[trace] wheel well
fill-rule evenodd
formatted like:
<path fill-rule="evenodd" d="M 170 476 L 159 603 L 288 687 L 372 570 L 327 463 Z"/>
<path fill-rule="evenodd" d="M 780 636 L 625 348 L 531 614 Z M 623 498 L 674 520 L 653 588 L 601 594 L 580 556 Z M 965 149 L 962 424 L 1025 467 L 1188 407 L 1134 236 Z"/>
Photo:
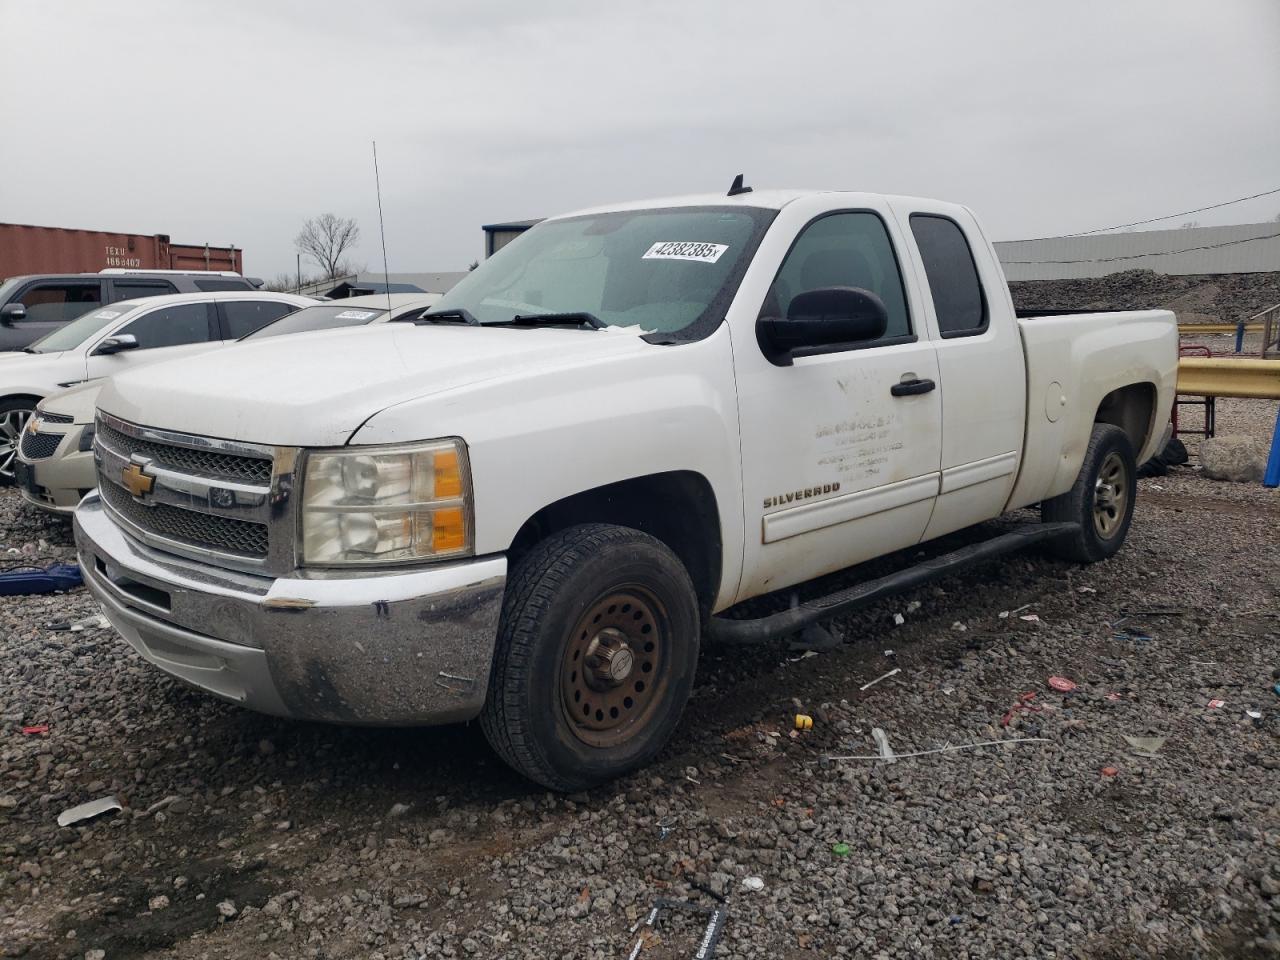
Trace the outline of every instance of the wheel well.
<path fill-rule="evenodd" d="M 44 398 L 36 395 L 20 394 L 14 394 L 0 397 L 0 403 L 16 400 L 30 400 L 33 407 Z"/>
<path fill-rule="evenodd" d="M 1153 384 L 1144 382 L 1130 385 L 1112 391 L 1103 398 L 1095 415 L 1094 422 L 1111 424 L 1120 427 L 1128 436 L 1135 456 L 1139 456 L 1146 440 L 1154 426 L 1152 420 L 1156 405 L 1156 390 Z"/>
<path fill-rule="evenodd" d="M 683 563 L 692 580 L 704 613 L 709 611 L 719 590 L 721 573 L 721 531 L 714 492 L 706 479 L 699 474 L 686 471 L 674 471 L 634 478 L 584 491 L 544 507 L 525 522 L 517 533 L 508 552 L 512 566 L 533 546 L 552 533 L 577 524 L 593 522 L 614 524 L 640 530 L 663 542 Z"/>

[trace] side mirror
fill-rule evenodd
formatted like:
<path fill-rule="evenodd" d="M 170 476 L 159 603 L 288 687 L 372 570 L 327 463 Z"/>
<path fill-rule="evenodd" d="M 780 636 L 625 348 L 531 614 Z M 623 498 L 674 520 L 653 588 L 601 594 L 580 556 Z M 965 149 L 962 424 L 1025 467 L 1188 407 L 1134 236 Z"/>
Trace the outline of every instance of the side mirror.
<path fill-rule="evenodd" d="M 25 305 L 19 302 L 15 302 L 7 304 L 0 308 L 0 324 L 8 326 L 15 322 L 19 322 L 25 320 L 26 316 L 26 310 Z"/>
<path fill-rule="evenodd" d="M 135 336 L 130 334 L 122 334 L 105 338 L 93 352 L 97 355 L 106 355 L 113 354 L 128 350 L 137 349 L 139 345 Z"/>
<path fill-rule="evenodd" d="M 883 336 L 887 326 L 887 311 L 882 300 L 875 294 L 863 288 L 838 286 L 815 289 L 800 294 L 792 299 L 785 318 L 759 317 L 756 325 L 757 339 L 766 357 L 776 365 L 790 365 L 796 352 L 803 349 L 876 340 Z"/>

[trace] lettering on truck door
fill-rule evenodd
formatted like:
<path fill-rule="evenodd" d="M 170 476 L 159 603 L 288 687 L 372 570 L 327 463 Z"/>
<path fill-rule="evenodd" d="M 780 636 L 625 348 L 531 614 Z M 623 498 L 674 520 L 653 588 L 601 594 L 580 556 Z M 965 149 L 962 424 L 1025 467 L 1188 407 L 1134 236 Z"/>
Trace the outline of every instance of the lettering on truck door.
<path fill-rule="evenodd" d="M 889 318 L 883 335 L 873 341 L 824 347 L 816 354 L 795 356 L 791 365 L 774 365 L 764 356 L 755 337 L 733 335 L 741 420 L 746 532 L 745 563 L 740 598 L 780 588 L 919 542 L 928 523 L 939 485 L 942 403 L 934 345 L 915 315 L 890 230 L 897 230 L 886 208 L 822 213 L 803 227 L 780 266 L 760 310 L 764 316 L 786 316 L 789 304 L 801 292 L 836 286 L 864 288 L 882 298 Z M 916 392 L 894 395 L 905 381 L 917 382 Z"/>

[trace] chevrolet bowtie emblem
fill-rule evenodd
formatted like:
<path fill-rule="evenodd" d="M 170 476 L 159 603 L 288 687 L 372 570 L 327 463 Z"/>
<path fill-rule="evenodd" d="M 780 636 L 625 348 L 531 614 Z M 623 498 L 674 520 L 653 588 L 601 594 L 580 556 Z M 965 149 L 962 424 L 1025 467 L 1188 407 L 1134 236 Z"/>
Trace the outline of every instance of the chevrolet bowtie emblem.
<path fill-rule="evenodd" d="M 126 489 L 136 498 L 140 498 L 151 492 L 154 486 L 155 478 L 144 472 L 146 465 L 131 462 L 122 470 L 122 482 Z"/>

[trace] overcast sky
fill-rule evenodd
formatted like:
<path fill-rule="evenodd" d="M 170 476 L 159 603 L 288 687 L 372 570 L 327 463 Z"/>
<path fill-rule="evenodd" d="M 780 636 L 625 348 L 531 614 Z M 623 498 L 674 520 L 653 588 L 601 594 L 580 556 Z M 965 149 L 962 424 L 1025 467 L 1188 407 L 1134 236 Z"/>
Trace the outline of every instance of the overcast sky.
<path fill-rule="evenodd" d="M 241 245 L 248 273 L 266 277 L 294 269 L 293 238 L 305 217 L 326 211 L 357 218 L 363 236 L 354 261 L 381 269 L 370 140 L 377 139 L 391 271 L 460 270 L 482 253 L 481 223 L 540 216 L 612 201 L 725 189 L 740 170 L 754 186 L 856 189 L 933 196 L 971 204 L 996 240 L 1052 235 L 1156 216 L 1280 187 L 1280 4 L 1275 0 L 1063 0 L 629 2 L 254 2 L 178 3 L 161 0 L 0 0 L 1 221 L 170 235 L 177 242 Z M 1190 218 L 1205 224 L 1266 221 L 1280 213 L 1280 194 Z"/>

